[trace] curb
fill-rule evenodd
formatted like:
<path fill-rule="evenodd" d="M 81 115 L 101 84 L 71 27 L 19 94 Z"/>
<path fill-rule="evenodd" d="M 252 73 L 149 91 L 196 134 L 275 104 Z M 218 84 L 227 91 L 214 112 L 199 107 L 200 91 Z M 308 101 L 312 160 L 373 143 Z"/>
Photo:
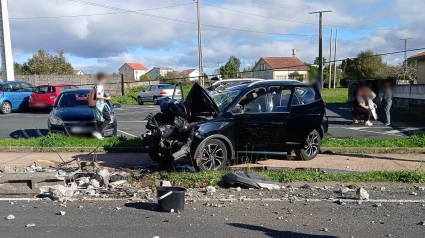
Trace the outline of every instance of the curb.
<path fill-rule="evenodd" d="M 142 153 L 146 150 L 142 147 L 20 147 L 12 146 L 10 147 L 0 147 L 0 152 L 12 152 L 19 153 L 42 152 L 86 152 L 88 153 L 97 150 L 98 153 Z"/>
<path fill-rule="evenodd" d="M 321 150 L 322 154 L 392 154 L 420 154 L 425 153 L 425 148 L 421 147 L 339 147 L 341 148 L 335 147 L 322 147 Z"/>
<path fill-rule="evenodd" d="M 421 154 L 425 153 L 425 148 L 419 147 L 354 147 L 321 147 L 321 154 L 391 154 L 389 153 L 398 154 Z M 88 153 L 96 150 L 96 147 L 22 147 L 13 146 L 9 147 L 0 147 L 0 152 L 30 153 L 31 152 L 86 152 Z M 141 147 L 98 147 L 96 152 L 103 153 L 144 153 L 146 152 L 145 148 Z"/>

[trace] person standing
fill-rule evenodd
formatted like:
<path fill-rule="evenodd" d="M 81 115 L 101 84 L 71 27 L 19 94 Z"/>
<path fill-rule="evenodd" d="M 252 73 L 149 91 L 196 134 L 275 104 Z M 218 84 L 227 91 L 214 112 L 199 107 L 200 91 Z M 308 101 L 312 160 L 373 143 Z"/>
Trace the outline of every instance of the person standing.
<path fill-rule="evenodd" d="M 385 124 L 386 126 L 390 126 L 391 124 L 391 118 L 390 111 L 392 104 L 392 93 L 391 84 L 390 82 L 386 82 L 384 85 L 383 91 L 381 94 L 381 99 L 386 115 L 386 119 Z"/>
<path fill-rule="evenodd" d="M 107 103 L 105 102 L 111 100 L 111 97 L 107 96 L 106 95 L 104 87 L 107 83 L 108 82 L 108 78 L 106 74 L 101 72 L 97 74 L 97 78 L 98 82 L 95 89 L 96 93 L 96 105 L 93 109 L 93 111 L 97 126 L 97 130 L 93 133 L 93 136 L 99 139 L 103 139 L 103 131 L 112 121 L 110 113 L 110 109 Z"/>

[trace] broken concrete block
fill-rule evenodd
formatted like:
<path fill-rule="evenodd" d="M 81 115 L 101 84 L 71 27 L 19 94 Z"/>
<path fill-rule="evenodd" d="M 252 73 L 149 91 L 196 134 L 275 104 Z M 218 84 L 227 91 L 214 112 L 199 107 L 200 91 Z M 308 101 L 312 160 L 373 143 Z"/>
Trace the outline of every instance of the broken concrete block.
<path fill-rule="evenodd" d="M 353 191 L 353 190 L 347 187 L 343 187 L 339 189 L 338 192 L 338 193 L 343 194 Z"/>
<path fill-rule="evenodd" d="M 35 224 L 34 223 L 30 223 L 25 226 L 26 227 L 35 227 Z"/>
<path fill-rule="evenodd" d="M 241 189 L 242 188 L 238 187 L 237 186 L 236 191 L 240 192 L 238 191 L 241 191 Z"/>
<path fill-rule="evenodd" d="M 362 188 L 359 188 L 356 192 L 357 198 L 360 200 L 369 200 L 369 195 L 367 191 L 361 187 Z"/>
<path fill-rule="evenodd" d="M 49 190 L 50 196 L 52 200 L 56 200 L 61 202 L 65 202 L 66 201 L 69 199 L 71 199 L 74 193 L 74 191 L 70 188 L 60 185 L 56 185 L 49 188 Z"/>
<path fill-rule="evenodd" d="M 216 188 L 213 186 L 207 186 L 205 189 L 206 195 L 211 195 L 215 193 L 216 193 Z"/>
<path fill-rule="evenodd" d="M 9 220 L 15 219 L 15 216 L 11 214 L 9 215 L 4 219 Z"/>
<path fill-rule="evenodd" d="M 109 183 L 109 187 L 111 188 L 115 188 L 119 186 L 127 183 L 127 181 L 125 180 L 119 180 L 121 181 L 117 181 L 115 182 Z"/>
<path fill-rule="evenodd" d="M 166 187 L 171 187 L 172 186 L 170 181 L 163 180 L 162 182 L 161 180 L 161 186 Z"/>
<path fill-rule="evenodd" d="M 56 214 L 59 215 L 61 215 L 62 216 L 66 214 L 66 212 L 64 211 L 60 211 Z"/>
<path fill-rule="evenodd" d="M 78 186 L 83 187 L 83 186 L 87 186 L 90 182 L 90 177 L 81 177 L 77 179 L 77 182 Z"/>
<path fill-rule="evenodd" d="M 90 181 L 90 185 L 91 185 L 96 188 L 99 188 L 100 186 L 100 182 L 99 181 L 95 179 L 91 179 Z"/>

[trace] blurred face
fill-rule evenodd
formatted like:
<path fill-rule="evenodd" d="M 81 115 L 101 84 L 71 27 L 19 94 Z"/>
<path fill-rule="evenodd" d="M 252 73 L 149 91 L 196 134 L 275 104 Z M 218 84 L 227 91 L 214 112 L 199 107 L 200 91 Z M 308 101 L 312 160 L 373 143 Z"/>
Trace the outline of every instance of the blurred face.
<path fill-rule="evenodd" d="M 106 77 L 102 77 L 99 81 L 100 84 L 106 84 L 108 80 L 108 78 Z"/>

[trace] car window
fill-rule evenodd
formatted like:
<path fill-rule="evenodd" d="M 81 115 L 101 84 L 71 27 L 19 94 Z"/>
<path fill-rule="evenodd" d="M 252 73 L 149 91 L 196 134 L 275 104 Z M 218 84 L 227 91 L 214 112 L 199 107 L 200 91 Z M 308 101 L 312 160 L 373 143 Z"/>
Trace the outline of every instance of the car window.
<path fill-rule="evenodd" d="M 266 106 L 266 101 L 267 97 L 265 88 L 258 88 L 256 89 L 251 91 L 245 95 L 239 103 L 243 108 L 244 109 L 244 113 L 256 113 L 265 112 L 267 111 Z"/>
<path fill-rule="evenodd" d="M 7 92 L 11 92 L 12 90 L 12 85 L 10 84 L 5 84 L 0 87 L 0 91 Z"/>
<path fill-rule="evenodd" d="M 174 89 L 174 86 L 172 85 L 158 85 L 158 89 Z"/>
<path fill-rule="evenodd" d="M 269 109 L 267 109 L 271 112 L 289 112 L 289 103 L 291 98 L 292 92 L 292 90 L 288 88 L 276 87 L 271 87 L 270 90 L 269 94 L 271 95 L 271 101 L 269 104 Z"/>
<path fill-rule="evenodd" d="M 55 88 L 56 87 L 46 86 L 39 86 L 35 88 L 34 92 L 39 94 L 54 93 L 56 91 Z"/>
<path fill-rule="evenodd" d="M 309 104 L 315 102 L 318 98 L 318 96 L 313 88 L 309 87 L 299 87 L 295 89 L 295 92 L 297 96 L 299 101 L 298 100 L 298 104 L 293 104 L 296 103 L 293 100 L 292 105 L 302 105 Z"/>
<path fill-rule="evenodd" d="M 20 92 L 33 92 L 34 90 L 34 86 L 28 83 L 18 83 L 18 87 L 17 91 Z"/>
<path fill-rule="evenodd" d="M 145 90 L 145 91 L 149 91 L 151 87 L 152 86 L 148 86 Z"/>
<path fill-rule="evenodd" d="M 62 86 L 60 87 L 61 91 L 72 89 L 78 88 L 76 86 L 70 85 L 68 86 Z"/>
<path fill-rule="evenodd" d="M 156 86 L 151 86 L 150 90 L 148 91 L 155 91 L 156 90 Z"/>
<path fill-rule="evenodd" d="M 62 95 L 59 99 L 58 104 L 57 102 L 58 107 L 88 107 L 87 101 L 88 93 L 90 92 L 85 92 L 81 93 L 64 93 L 60 94 Z"/>

